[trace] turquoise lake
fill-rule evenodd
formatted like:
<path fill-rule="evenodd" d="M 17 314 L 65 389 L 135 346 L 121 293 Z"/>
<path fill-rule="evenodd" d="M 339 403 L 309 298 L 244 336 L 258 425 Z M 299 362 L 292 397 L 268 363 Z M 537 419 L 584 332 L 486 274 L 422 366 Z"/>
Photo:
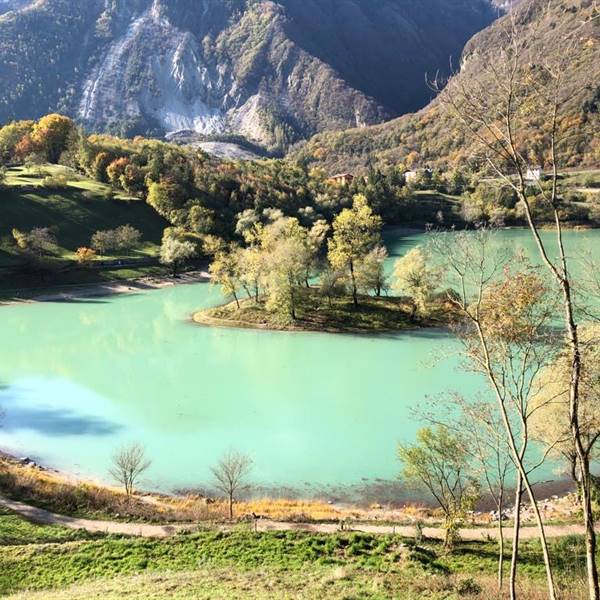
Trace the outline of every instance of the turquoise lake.
<path fill-rule="evenodd" d="M 117 448 L 134 440 L 143 443 L 153 463 L 143 484 L 167 490 L 179 487 L 209 485 L 210 467 L 226 449 L 238 449 L 254 459 L 253 481 L 266 486 L 349 485 L 394 478 L 399 470 L 395 454 L 397 442 L 411 440 L 418 426 L 412 411 L 432 396 L 452 390 L 470 394 L 485 388 L 481 380 L 459 369 L 456 342 L 444 331 L 427 330 L 383 336 L 356 336 L 213 329 L 193 325 L 188 319 L 193 311 L 222 302 L 219 290 L 208 284 L 193 284 L 122 296 L 0 307 L 0 405 L 5 413 L 0 426 L 0 448 L 82 475 L 107 481 L 110 458 Z M 600 256 L 600 232 L 567 233 L 568 249 L 573 254 L 586 248 Z M 388 235 L 391 260 L 422 240 L 422 235 Z M 502 240 L 533 254 L 534 247 L 527 231 L 509 230 L 502 233 Z"/>

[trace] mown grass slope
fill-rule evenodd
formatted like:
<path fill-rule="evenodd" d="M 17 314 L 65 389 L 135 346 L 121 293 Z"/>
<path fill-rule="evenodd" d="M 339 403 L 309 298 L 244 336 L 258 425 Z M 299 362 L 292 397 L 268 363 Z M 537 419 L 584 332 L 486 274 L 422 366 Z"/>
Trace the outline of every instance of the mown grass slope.
<path fill-rule="evenodd" d="M 321 534 L 294 532 L 254 533 L 249 525 L 239 524 L 230 532 L 206 530 L 162 540 L 89 535 L 54 527 L 32 525 L 15 516 L 3 512 L 0 516 L 0 595 L 16 594 L 14 598 L 165 598 L 396 598 L 413 599 L 486 598 L 493 593 L 497 546 L 493 543 L 463 543 L 452 552 L 445 552 L 440 543 L 426 541 L 417 545 L 413 540 L 391 535 L 385 536 L 348 532 Z M 566 538 L 552 542 L 552 554 L 556 564 L 557 579 L 567 598 L 578 598 L 584 571 L 582 539 Z M 544 572 L 538 544 L 524 541 L 521 549 L 520 586 L 527 598 L 543 598 Z"/>
<path fill-rule="evenodd" d="M 14 228 L 26 231 L 39 227 L 54 227 L 59 246 L 57 255 L 63 258 L 72 258 L 79 247 L 89 246 L 92 234 L 98 230 L 111 229 L 128 224 L 141 231 L 143 243 L 139 249 L 132 252 L 126 258 L 156 256 L 166 223 L 155 211 L 142 200 L 113 195 L 109 186 L 85 178 L 67 169 L 50 165 L 37 168 L 16 167 L 8 171 L 6 181 L 0 192 L 0 266 L 18 265 L 22 261 L 13 242 L 11 233 Z M 44 185 L 45 177 L 61 175 L 67 177 L 67 186 L 63 189 L 52 189 Z"/>

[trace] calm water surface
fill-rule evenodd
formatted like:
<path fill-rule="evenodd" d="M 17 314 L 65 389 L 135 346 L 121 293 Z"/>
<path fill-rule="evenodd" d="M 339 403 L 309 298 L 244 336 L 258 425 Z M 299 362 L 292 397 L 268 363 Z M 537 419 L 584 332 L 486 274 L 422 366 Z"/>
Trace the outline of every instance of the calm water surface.
<path fill-rule="evenodd" d="M 209 467 L 230 447 L 249 453 L 255 461 L 254 480 L 266 485 L 353 484 L 365 479 L 394 479 L 398 469 L 395 453 L 396 442 L 411 440 L 418 426 L 411 411 L 430 397 L 452 389 L 471 394 L 484 387 L 478 378 L 460 371 L 455 353 L 458 344 L 442 331 L 425 331 L 378 337 L 243 331 L 205 328 L 192 325 L 188 318 L 194 310 L 221 302 L 219 291 L 207 284 L 196 284 L 119 297 L 4 307 L 0 308 L 0 403 L 5 413 L 0 430 L 0 447 L 19 454 L 33 456 L 46 464 L 106 480 L 111 456 L 116 448 L 131 441 L 142 441 L 154 462 L 145 483 L 166 489 L 210 483 Z M 600 255 L 600 232 L 568 233 L 570 251 L 588 248 Z M 418 235 L 390 235 L 387 242 L 393 259 L 423 239 Z M 503 241 L 533 251 L 527 232 L 513 230 L 503 233 Z"/>

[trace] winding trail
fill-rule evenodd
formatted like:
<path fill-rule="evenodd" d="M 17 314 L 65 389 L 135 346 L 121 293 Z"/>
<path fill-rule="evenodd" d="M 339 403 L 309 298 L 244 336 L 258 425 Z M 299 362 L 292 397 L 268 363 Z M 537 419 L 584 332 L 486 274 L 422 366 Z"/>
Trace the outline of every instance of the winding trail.
<path fill-rule="evenodd" d="M 153 538 L 168 538 L 178 533 L 196 531 L 198 524 L 186 524 L 158 525 L 139 523 L 126 523 L 111 521 L 92 520 L 61 515 L 17 501 L 11 500 L 0 496 L 0 506 L 10 510 L 35 523 L 47 525 L 56 525 L 74 529 L 82 529 L 89 532 L 96 532 Z M 283 522 L 259 518 L 256 522 L 256 532 L 275 531 L 299 531 L 330 534 L 341 532 L 340 524 Z M 402 526 L 359 524 L 346 524 L 342 530 L 383 535 L 394 534 L 410 537 L 414 537 L 415 531 L 414 526 Z M 459 530 L 461 539 L 468 541 L 485 541 L 496 538 L 498 534 L 497 527 L 482 527 L 480 528 L 463 528 Z M 570 535 L 584 535 L 584 527 L 579 525 L 546 525 L 546 537 L 555 538 Z M 440 528 L 425 527 L 422 533 L 426 538 L 444 540 L 444 530 Z M 521 527 L 521 539 L 533 539 L 537 537 L 537 528 L 533 526 Z M 230 526 L 220 526 L 224 531 Z"/>

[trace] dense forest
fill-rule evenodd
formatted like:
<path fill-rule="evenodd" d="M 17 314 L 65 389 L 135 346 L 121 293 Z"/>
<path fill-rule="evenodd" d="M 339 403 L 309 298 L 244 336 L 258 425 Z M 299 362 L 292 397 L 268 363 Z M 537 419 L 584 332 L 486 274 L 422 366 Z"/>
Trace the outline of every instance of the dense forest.
<path fill-rule="evenodd" d="M 12 122 L 0 129 L 0 159 L 5 166 L 22 165 L 60 164 L 91 179 L 111 186 L 113 192 L 143 200 L 165 219 L 177 235 L 189 239 L 200 248 L 206 236 L 216 236 L 226 241 L 242 241 L 246 232 L 258 223 L 267 224 L 282 216 L 295 218 L 308 229 L 320 221 L 329 224 L 345 208 L 351 207 L 355 195 L 363 195 L 371 208 L 387 226 L 408 225 L 423 227 L 428 223 L 445 224 L 491 222 L 509 225 L 523 223 L 523 214 L 511 189 L 468 170 L 423 170 L 407 180 L 404 165 L 398 164 L 383 170 L 370 168 L 365 176 L 347 177 L 341 180 L 331 177 L 321 168 L 311 168 L 304 163 L 281 160 L 239 161 L 219 160 L 195 149 L 144 138 L 122 139 L 105 135 L 88 135 L 82 132 L 70 118 L 58 115 L 48 115 L 40 120 Z M 597 223 L 600 219 L 599 207 L 569 186 L 564 186 L 561 211 L 565 219 L 580 223 Z M 535 189 L 539 184 L 533 181 L 534 195 L 533 204 L 538 218 L 551 220 L 551 215 L 542 201 L 535 203 Z M 61 187 L 60 177 L 50 178 L 44 184 L 55 190 Z"/>

